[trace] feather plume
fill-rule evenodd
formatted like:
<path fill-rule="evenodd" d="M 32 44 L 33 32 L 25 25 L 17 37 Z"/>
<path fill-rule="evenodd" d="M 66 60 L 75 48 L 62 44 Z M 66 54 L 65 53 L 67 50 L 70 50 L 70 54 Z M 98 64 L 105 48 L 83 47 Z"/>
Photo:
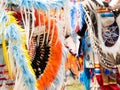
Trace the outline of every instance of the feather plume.
<path fill-rule="evenodd" d="M 89 70 L 88 68 L 84 68 L 84 70 L 79 74 L 79 78 L 78 78 L 81 83 L 85 86 L 86 90 L 90 90 L 90 78 L 89 73 L 90 75 Z"/>
<path fill-rule="evenodd" d="M 58 29 L 55 22 L 56 22 L 55 20 L 48 17 L 46 17 L 45 21 L 40 20 L 42 21 L 41 23 L 41 25 L 44 21 L 46 26 L 45 31 L 46 29 L 45 34 L 46 32 L 48 37 L 49 35 L 48 40 L 49 41 L 51 40 L 51 43 L 49 44 L 50 50 L 50 52 L 46 67 L 45 67 L 44 71 L 40 77 L 39 77 L 37 81 L 38 85 L 38 89 L 41 90 L 43 90 L 47 88 L 50 88 L 51 85 L 54 80 L 55 80 L 58 73 L 58 71 L 60 67 L 62 59 L 62 44 L 60 40 L 59 41 L 58 33 Z M 44 43 L 42 44 L 45 44 L 50 43 L 48 42 Z M 54 32 L 52 31 L 54 28 Z M 47 36 L 46 39 L 44 40 L 47 40 Z M 52 40 L 50 39 L 52 38 Z"/>
<path fill-rule="evenodd" d="M 3 54 L 5 63 L 8 69 L 9 74 L 10 78 L 14 77 L 12 75 L 12 71 L 10 67 L 10 62 L 8 58 L 8 53 L 5 40 L 3 38 L 2 42 Z"/>
<path fill-rule="evenodd" d="M 59 9 L 64 6 L 64 5 L 67 0 L 55 0 L 49 1 L 47 0 L 49 6 L 54 9 Z"/>
<path fill-rule="evenodd" d="M 85 53 L 84 60 L 84 69 L 79 75 L 79 81 L 83 83 L 85 86 L 86 90 L 89 90 L 90 86 L 90 75 L 89 68 L 86 67 L 87 56 L 88 52 L 92 51 L 91 50 L 91 47 L 88 47 L 88 45 L 90 42 L 91 41 L 87 39 L 86 41 L 87 36 L 88 38 L 88 33 L 86 32 L 82 40 L 82 45 L 84 49 L 83 48 L 84 55 Z"/>
<path fill-rule="evenodd" d="M 7 0 L 7 3 L 10 4 L 11 4 L 11 3 L 19 6 L 23 8 L 23 7 L 29 9 L 35 8 L 36 9 L 41 9 L 47 11 L 47 5 L 46 0 Z"/>
<path fill-rule="evenodd" d="M 27 61 L 27 57 L 23 54 L 25 53 L 21 53 L 24 51 L 22 51 L 22 47 L 20 43 L 21 43 L 20 40 L 20 36 L 16 26 L 14 24 L 10 24 L 12 25 L 9 25 L 7 30 L 6 33 L 6 34 L 8 38 L 8 40 L 10 40 L 11 47 L 8 47 L 12 49 L 11 51 L 13 51 L 11 53 L 13 54 L 13 58 L 14 58 L 17 65 L 20 69 L 24 78 L 24 82 L 26 83 L 29 88 L 29 90 L 35 90 L 35 78 L 29 69 Z"/>
<path fill-rule="evenodd" d="M 78 7 L 77 5 L 79 12 L 79 19 L 80 17 L 79 21 L 81 22 L 79 22 L 80 30 L 82 29 L 85 22 L 85 13 L 84 8 L 82 4 L 83 3 L 78 3 Z"/>
<path fill-rule="evenodd" d="M 48 7 L 49 9 L 50 7 L 54 9 L 57 9 L 64 6 L 64 3 L 68 0 L 50 0 L 52 1 L 44 0 L 7 0 L 8 2 L 6 3 L 12 3 L 21 7 L 24 7 L 28 9 L 31 9 L 32 7 L 38 10 L 42 9 L 43 10 L 48 11 Z"/>
<path fill-rule="evenodd" d="M 34 8 L 38 10 L 42 9 L 43 10 L 48 11 L 48 6 L 46 0 L 35 0 L 33 4 Z"/>
<path fill-rule="evenodd" d="M 19 34 L 24 31 L 26 30 L 21 29 L 21 27 L 16 25 L 17 23 L 17 22 L 13 16 L 12 17 L 12 13 L 8 13 L 8 21 L 6 23 L 7 29 L 5 31 L 7 32 L 5 32 L 6 34 L 6 38 L 9 42 L 9 46 L 11 47 L 7 47 L 11 49 L 13 56 L 14 60 L 15 58 L 15 62 L 17 66 L 18 67 L 19 67 L 22 73 L 23 78 L 24 76 L 24 81 L 29 89 L 30 90 L 35 90 L 35 78 L 31 72 L 32 69 L 30 69 L 30 63 L 27 63 L 30 61 L 28 61 L 29 59 L 27 55 L 27 51 L 26 53 L 25 48 L 22 47 L 25 46 L 25 42 L 23 41 L 26 41 L 21 39 L 24 37 L 24 34 Z M 10 23 L 15 23 L 13 24 Z"/>
<path fill-rule="evenodd" d="M 72 6 L 70 12 L 71 18 L 70 16 L 71 21 L 71 25 L 73 32 L 75 30 L 76 20 L 76 10 L 77 12 L 75 5 L 76 4 L 72 4 Z"/>
<path fill-rule="evenodd" d="M 70 7 L 71 4 L 68 0 L 66 3 L 65 1 L 64 10 L 64 15 L 63 13 L 64 17 L 64 20 L 65 18 L 64 23 L 65 28 L 64 31 L 64 35 L 67 35 L 65 36 L 70 35 L 71 35 L 72 29 L 71 25 L 71 21 L 70 16 L 71 18 L 70 13 L 71 5 Z"/>
<path fill-rule="evenodd" d="M 50 90 L 55 90 L 57 87 L 57 90 L 61 90 L 62 86 L 64 82 L 65 68 L 65 63 L 67 56 L 67 52 L 65 47 L 63 47 L 62 57 L 62 61 L 60 67 L 58 71 L 57 76 L 53 83 L 51 85 Z"/>

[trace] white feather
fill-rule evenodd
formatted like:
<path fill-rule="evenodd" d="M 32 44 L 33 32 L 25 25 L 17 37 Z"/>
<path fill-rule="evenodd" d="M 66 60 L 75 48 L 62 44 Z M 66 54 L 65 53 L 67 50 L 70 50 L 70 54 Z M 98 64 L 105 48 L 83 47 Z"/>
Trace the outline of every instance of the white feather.
<path fill-rule="evenodd" d="M 71 5 L 70 7 L 71 3 L 68 1 L 67 1 L 64 6 L 64 17 L 65 27 L 65 31 L 64 31 L 66 35 L 70 35 L 72 32 L 72 30 L 70 18 L 70 11 Z"/>
<path fill-rule="evenodd" d="M 10 64 L 10 68 L 12 72 L 13 75 L 17 74 L 16 73 L 16 65 L 15 60 L 14 60 L 11 52 L 12 52 L 11 48 L 8 48 L 8 52 Z M 9 44 L 9 47 L 12 47 L 10 45 L 12 44 Z M 9 43 L 10 43 L 10 42 L 9 41 Z"/>
<path fill-rule="evenodd" d="M 16 74 L 15 85 L 13 89 L 14 90 L 28 90 L 28 87 L 27 86 L 24 82 L 22 74 L 19 69 L 18 69 Z"/>
<path fill-rule="evenodd" d="M 32 16 L 32 24 L 31 33 L 30 37 L 29 42 L 31 42 L 31 38 L 32 39 L 35 28 L 35 21 L 34 23 L 35 20 L 34 11 L 35 13 L 34 8 L 32 8 L 32 14 L 31 12 Z"/>
<path fill-rule="evenodd" d="M 112 0 L 109 4 L 109 6 L 113 7 L 117 4 L 119 0 Z"/>

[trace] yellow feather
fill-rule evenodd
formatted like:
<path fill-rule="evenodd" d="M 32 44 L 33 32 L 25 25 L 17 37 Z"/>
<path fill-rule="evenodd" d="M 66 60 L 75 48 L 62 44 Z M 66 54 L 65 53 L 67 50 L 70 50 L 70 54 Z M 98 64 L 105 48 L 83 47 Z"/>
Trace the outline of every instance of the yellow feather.
<path fill-rule="evenodd" d="M 26 34 L 24 33 L 26 33 L 25 29 L 21 28 L 21 26 L 17 25 L 17 22 L 15 18 L 12 14 L 13 13 L 9 13 L 8 15 L 10 19 L 10 22 L 9 20 L 8 24 L 12 23 L 16 24 L 17 27 L 20 33 L 21 37 L 21 41 L 22 51 L 24 55 L 27 60 L 27 63 L 28 67 L 33 75 L 35 76 L 33 77 L 36 77 L 33 69 L 31 65 L 30 58 L 30 56 L 29 56 L 27 48 L 25 47 L 26 45 Z"/>
<path fill-rule="evenodd" d="M 6 27 L 7 27 L 11 24 L 13 23 L 16 24 L 17 27 L 19 31 L 21 36 L 19 37 L 21 37 L 21 41 L 22 51 L 24 55 L 27 60 L 27 63 L 28 67 L 35 78 L 35 74 L 33 69 L 31 65 L 30 58 L 30 56 L 29 56 L 27 48 L 25 47 L 26 45 L 26 36 L 25 32 L 26 34 L 25 29 L 22 29 L 21 26 L 18 25 L 17 23 L 18 23 L 16 19 L 13 15 L 14 12 L 8 12 L 8 17 L 9 19 L 7 23 L 6 21 Z M 9 74 L 12 79 L 13 74 L 12 76 L 12 71 L 10 67 L 10 64 L 7 50 L 5 40 L 3 40 L 2 43 L 3 48 L 4 58 L 6 65 L 7 65 Z"/>
<path fill-rule="evenodd" d="M 12 71 L 10 67 L 10 62 L 9 61 L 8 54 L 6 46 L 6 43 L 4 39 L 2 41 L 3 54 L 4 59 L 6 66 L 7 66 L 9 75 L 11 79 L 13 78 Z"/>

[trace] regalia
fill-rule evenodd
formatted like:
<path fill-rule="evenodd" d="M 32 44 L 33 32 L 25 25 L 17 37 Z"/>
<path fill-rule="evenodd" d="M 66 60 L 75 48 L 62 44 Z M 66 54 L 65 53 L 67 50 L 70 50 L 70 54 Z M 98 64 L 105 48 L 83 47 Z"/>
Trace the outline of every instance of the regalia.
<path fill-rule="evenodd" d="M 85 22 L 84 22 L 83 26 L 86 26 L 85 33 L 82 39 L 84 56 L 84 71 L 86 72 L 81 73 L 81 77 L 82 75 L 86 75 L 85 77 L 90 83 L 91 77 L 95 77 L 94 76 L 88 75 L 88 73 L 90 74 L 91 71 L 95 73 L 97 81 L 101 89 L 103 90 L 107 87 L 110 87 L 110 89 L 114 89 L 112 87 L 113 84 L 113 87 L 119 89 L 116 85 L 120 82 L 116 80 L 119 80 L 118 76 L 120 72 L 119 71 L 120 60 L 119 58 L 120 54 L 119 49 L 120 49 L 119 42 L 120 38 L 119 37 L 119 33 L 120 25 L 119 20 L 120 16 L 120 12 L 119 8 L 112 8 L 113 6 L 112 7 L 113 3 L 115 7 L 116 3 L 116 1 L 112 1 L 114 0 L 107 2 L 109 1 L 95 0 L 86 0 L 82 2 L 82 4 L 84 9 L 83 12 L 85 12 L 84 17 Z M 90 84 L 89 82 L 87 86 L 85 87 L 89 90 Z M 81 30 L 77 33 L 79 34 L 84 29 L 79 29 Z M 85 84 L 87 83 L 83 83 Z"/>

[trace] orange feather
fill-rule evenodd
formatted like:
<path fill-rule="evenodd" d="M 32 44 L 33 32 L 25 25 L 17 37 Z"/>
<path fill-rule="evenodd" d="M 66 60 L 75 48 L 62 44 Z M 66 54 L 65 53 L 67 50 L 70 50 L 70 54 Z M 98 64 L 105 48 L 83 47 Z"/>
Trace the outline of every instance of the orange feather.
<path fill-rule="evenodd" d="M 45 88 L 49 88 L 51 84 L 56 78 L 57 74 L 61 64 L 62 58 L 62 44 L 58 37 L 58 29 L 56 25 L 56 21 L 52 19 L 50 19 L 50 31 L 49 38 L 50 40 L 53 33 L 53 38 L 51 43 L 50 46 L 51 46 L 50 51 L 50 55 L 48 59 L 47 65 L 44 71 L 44 72 L 37 81 L 38 85 L 38 90 L 45 90 Z M 40 14 L 40 19 L 41 25 L 44 25 L 44 21 L 45 21 L 46 29 L 47 34 L 48 32 L 48 27 L 49 29 L 48 24 L 48 17 L 43 15 L 44 14 Z M 39 25 L 38 21 L 39 19 L 38 14 L 36 11 L 36 26 Z M 53 29 L 54 26 L 54 32 L 52 31 Z"/>

